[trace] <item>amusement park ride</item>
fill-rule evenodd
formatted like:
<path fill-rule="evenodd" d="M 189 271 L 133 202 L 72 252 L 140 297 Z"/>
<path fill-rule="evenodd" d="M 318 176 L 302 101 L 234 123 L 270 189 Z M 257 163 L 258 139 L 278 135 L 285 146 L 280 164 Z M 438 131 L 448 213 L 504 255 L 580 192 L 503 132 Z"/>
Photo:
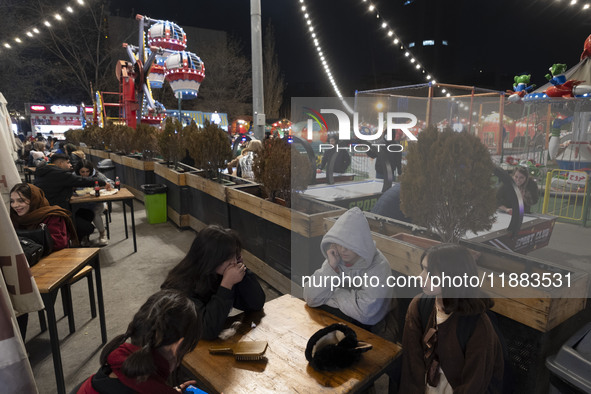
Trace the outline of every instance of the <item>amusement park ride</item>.
<path fill-rule="evenodd" d="M 130 61 L 120 60 L 116 67 L 116 75 L 119 82 L 119 92 L 96 92 L 95 103 L 95 122 L 102 126 L 109 120 L 135 128 L 141 123 L 159 124 L 164 120 L 166 110 L 162 104 L 154 100 L 152 93 L 152 89 L 162 88 L 164 80 L 168 81 L 175 95 L 179 100 L 179 107 L 181 99 L 193 99 L 197 97 L 200 85 L 205 76 L 205 69 L 204 64 L 198 56 L 193 53 L 185 51 L 187 40 L 184 30 L 176 24 L 170 21 L 156 20 L 138 14 L 136 18 L 139 22 L 139 47 L 124 43 Z M 118 107 L 118 117 L 107 117 L 107 107 Z M 103 99 L 105 95 L 116 96 L 118 102 L 107 102 Z"/>

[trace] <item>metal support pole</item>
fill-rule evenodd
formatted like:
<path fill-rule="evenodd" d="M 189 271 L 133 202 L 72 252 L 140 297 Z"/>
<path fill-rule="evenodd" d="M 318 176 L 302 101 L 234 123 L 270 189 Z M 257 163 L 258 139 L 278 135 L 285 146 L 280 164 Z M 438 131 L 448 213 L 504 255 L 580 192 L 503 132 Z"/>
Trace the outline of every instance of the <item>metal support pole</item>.
<path fill-rule="evenodd" d="M 253 119 L 254 124 L 253 129 L 255 138 L 263 141 L 264 135 L 265 120 L 264 107 L 263 72 L 262 54 L 261 21 L 261 9 L 260 0 L 250 0 L 251 18 L 251 34 L 252 56 L 252 75 L 253 97 L 253 110 L 254 114 Z"/>
<path fill-rule="evenodd" d="M 178 109 L 179 113 L 178 117 L 179 123 L 180 121 L 182 125 L 182 94 L 180 91 L 177 93 L 178 103 Z"/>

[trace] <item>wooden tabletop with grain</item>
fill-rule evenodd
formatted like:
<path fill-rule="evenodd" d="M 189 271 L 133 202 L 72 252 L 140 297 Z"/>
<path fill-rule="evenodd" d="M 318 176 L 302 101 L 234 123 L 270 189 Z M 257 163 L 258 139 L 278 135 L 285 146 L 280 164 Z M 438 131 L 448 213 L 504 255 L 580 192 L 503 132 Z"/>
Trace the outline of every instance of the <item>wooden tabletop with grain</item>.
<path fill-rule="evenodd" d="M 346 323 L 357 332 L 358 340 L 372 343 L 373 349 L 363 354 L 359 362 L 349 368 L 333 372 L 318 372 L 309 365 L 305 357 L 305 348 L 310 337 L 318 330 L 341 320 L 329 313 L 319 309 L 309 307 L 300 299 L 287 294 L 264 304 L 264 311 L 255 313 L 243 313 L 237 316 L 234 325 L 237 333 L 225 341 L 218 339 L 211 341 L 201 340 L 195 350 L 184 357 L 183 364 L 199 380 L 205 385 L 209 393 L 222 393 L 226 394 L 241 393 L 343 393 L 356 392 L 380 376 L 395 359 L 401 348 L 397 345 L 349 323 Z M 208 350 L 210 346 L 218 346 L 243 341 L 256 341 L 268 341 L 265 359 L 258 361 L 238 361 L 228 355 L 211 355 Z"/>
<path fill-rule="evenodd" d="M 40 293 L 49 293 L 60 287 L 63 283 L 74 275 L 93 259 L 99 252 L 100 248 L 67 248 L 52 253 L 42 259 L 35 265 L 31 268 L 31 272 L 39 289 Z"/>
<path fill-rule="evenodd" d="M 133 199 L 134 195 L 126 188 L 121 188 L 117 193 L 109 195 L 101 195 L 97 197 L 93 194 L 87 194 L 79 196 L 74 194 L 70 199 L 70 204 L 91 203 L 103 202 L 123 200 L 129 199 Z"/>

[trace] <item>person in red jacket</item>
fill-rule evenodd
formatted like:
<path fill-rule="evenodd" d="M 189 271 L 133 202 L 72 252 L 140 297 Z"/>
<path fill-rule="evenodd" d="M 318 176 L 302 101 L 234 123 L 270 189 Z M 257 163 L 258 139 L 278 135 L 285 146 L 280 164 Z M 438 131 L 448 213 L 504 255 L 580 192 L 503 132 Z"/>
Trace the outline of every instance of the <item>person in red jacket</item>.
<path fill-rule="evenodd" d="M 196 347 L 201 334 L 202 325 L 196 306 L 189 298 L 174 290 L 163 290 L 151 295 L 133 318 L 125 333 L 114 338 L 104 347 L 100 357 L 101 366 L 96 374 L 85 380 L 75 392 L 79 394 L 105 394 L 130 392 L 144 394 L 174 394 L 181 393 L 189 385 L 196 381 L 185 382 L 174 388 L 165 383 L 172 372 L 180 365 L 182 358 Z"/>
<path fill-rule="evenodd" d="M 75 228 L 71 219 L 71 213 L 65 209 L 58 206 L 54 206 L 50 205 L 42 190 L 32 184 L 24 183 L 19 183 L 12 188 L 10 194 L 10 215 L 13 225 L 16 230 L 33 230 L 39 228 L 41 223 L 46 224 L 54 243 L 53 247 L 53 251 L 61 250 L 68 247 L 70 240 L 77 244 L 77 237 Z"/>

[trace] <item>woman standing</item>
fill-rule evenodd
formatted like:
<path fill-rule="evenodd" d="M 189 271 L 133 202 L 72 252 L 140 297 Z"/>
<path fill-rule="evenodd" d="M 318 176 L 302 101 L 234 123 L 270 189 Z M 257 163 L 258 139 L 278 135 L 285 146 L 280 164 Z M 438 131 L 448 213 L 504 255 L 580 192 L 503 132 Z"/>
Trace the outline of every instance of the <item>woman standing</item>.
<path fill-rule="evenodd" d="M 539 201 L 539 192 L 537 184 L 530 176 L 528 170 L 524 167 L 519 166 L 515 168 L 513 175 L 513 179 L 521 194 L 524 207 L 524 213 L 531 213 L 531 207 Z M 502 185 L 497 194 L 497 200 L 499 204 L 499 210 L 512 214 L 511 202 L 514 195 L 513 190 L 509 185 Z"/>
<path fill-rule="evenodd" d="M 177 290 L 192 299 L 201 313 L 203 321 L 203 339 L 211 340 L 217 337 L 222 330 L 232 307 L 245 311 L 257 311 L 263 308 L 265 300 L 265 295 L 255 275 L 246 268 L 242 261 L 241 254 L 241 243 L 236 233 L 232 230 L 215 225 L 210 225 L 199 232 L 193 242 L 189 251 L 183 260 L 169 272 L 161 288 Z"/>

